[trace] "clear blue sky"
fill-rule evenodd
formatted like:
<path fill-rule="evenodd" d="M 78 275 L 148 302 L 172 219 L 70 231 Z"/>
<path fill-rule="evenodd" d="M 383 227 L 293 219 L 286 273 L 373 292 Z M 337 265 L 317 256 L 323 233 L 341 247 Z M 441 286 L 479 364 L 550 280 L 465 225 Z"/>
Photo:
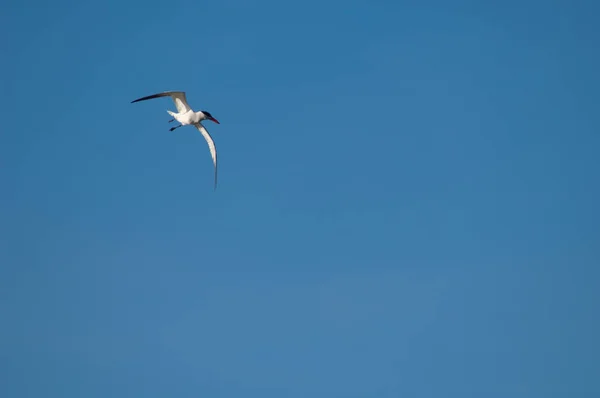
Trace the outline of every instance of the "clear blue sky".
<path fill-rule="evenodd" d="M 504 398 L 599 397 L 600 275 L 600 78 L 600 3 L 593 1 L 263 1 L 27 2 L 7 1 L 0 17 L 2 120 L 0 139 L 0 395 L 7 398 L 206 397 L 306 398 L 357 397 L 382 398 L 415 397 Z M 219 188 L 213 192 L 213 170 L 207 146 L 193 126 L 168 132 L 170 99 L 129 104 L 135 98 L 166 90 L 185 90 L 193 108 L 209 110 L 222 124 L 206 124 L 219 149 Z"/>

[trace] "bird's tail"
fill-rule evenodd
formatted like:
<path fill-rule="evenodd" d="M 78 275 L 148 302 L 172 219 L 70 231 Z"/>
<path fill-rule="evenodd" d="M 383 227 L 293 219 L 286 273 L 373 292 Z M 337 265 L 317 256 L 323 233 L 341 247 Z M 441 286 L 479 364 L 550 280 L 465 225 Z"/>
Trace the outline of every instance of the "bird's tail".
<path fill-rule="evenodd" d="M 176 113 L 173 112 L 169 110 L 167 110 L 167 113 L 173 117 L 175 117 Z"/>

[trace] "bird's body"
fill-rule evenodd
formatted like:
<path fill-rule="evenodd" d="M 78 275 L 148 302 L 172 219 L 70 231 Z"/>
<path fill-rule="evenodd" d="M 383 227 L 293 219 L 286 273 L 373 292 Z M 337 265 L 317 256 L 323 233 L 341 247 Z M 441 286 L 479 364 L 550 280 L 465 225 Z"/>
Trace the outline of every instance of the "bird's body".
<path fill-rule="evenodd" d="M 217 180 L 217 156 L 216 147 L 212 138 L 201 122 L 204 120 L 210 120 L 218 124 L 220 124 L 208 111 L 193 111 L 187 102 L 186 96 L 185 92 L 179 91 L 169 91 L 148 96 L 137 99 L 131 102 L 133 103 L 146 100 L 163 97 L 171 97 L 175 104 L 178 111 L 177 113 L 167 110 L 167 111 L 173 118 L 170 122 L 177 120 L 181 125 L 169 129 L 172 131 L 180 127 L 188 125 L 194 125 L 201 133 L 207 142 L 213 161 L 215 169 L 215 176 L 214 185 L 216 190 Z"/>
<path fill-rule="evenodd" d="M 170 115 L 181 124 L 185 126 L 186 125 L 191 125 L 199 122 L 204 119 L 202 112 L 195 112 L 192 110 L 182 113 L 177 113 L 167 110 Z"/>

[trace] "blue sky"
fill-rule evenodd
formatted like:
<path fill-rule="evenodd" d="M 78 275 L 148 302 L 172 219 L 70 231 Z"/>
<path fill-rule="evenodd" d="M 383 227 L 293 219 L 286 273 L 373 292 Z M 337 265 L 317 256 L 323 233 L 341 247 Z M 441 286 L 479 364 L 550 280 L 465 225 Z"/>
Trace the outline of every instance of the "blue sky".
<path fill-rule="evenodd" d="M 375 397 L 597 397 L 600 392 L 598 285 L 600 281 L 599 94 L 600 3 L 589 1 L 429 1 L 417 2 L 351 1 L 85 2 L 21 3 L 9 0 L 0 16 L 2 130 L 0 136 L 0 314 L 0 394 L 4 397 Z M 213 192 L 213 171 L 208 149 L 200 134 L 190 126 L 169 133 L 169 99 L 130 104 L 135 98 L 166 90 L 185 90 L 193 108 L 209 110 L 222 124 L 205 124 L 215 139 L 219 155 L 219 188 Z"/>

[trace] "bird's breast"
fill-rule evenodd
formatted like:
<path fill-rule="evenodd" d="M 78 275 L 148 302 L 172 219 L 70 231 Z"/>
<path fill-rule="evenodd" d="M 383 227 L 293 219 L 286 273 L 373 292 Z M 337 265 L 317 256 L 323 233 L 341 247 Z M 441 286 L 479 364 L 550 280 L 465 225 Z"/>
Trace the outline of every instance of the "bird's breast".
<path fill-rule="evenodd" d="M 189 111 L 184 114 L 180 115 L 179 114 L 178 120 L 179 120 L 181 124 L 187 125 L 188 124 L 192 124 L 197 122 L 196 117 L 197 119 L 197 115 L 193 112 Z"/>

